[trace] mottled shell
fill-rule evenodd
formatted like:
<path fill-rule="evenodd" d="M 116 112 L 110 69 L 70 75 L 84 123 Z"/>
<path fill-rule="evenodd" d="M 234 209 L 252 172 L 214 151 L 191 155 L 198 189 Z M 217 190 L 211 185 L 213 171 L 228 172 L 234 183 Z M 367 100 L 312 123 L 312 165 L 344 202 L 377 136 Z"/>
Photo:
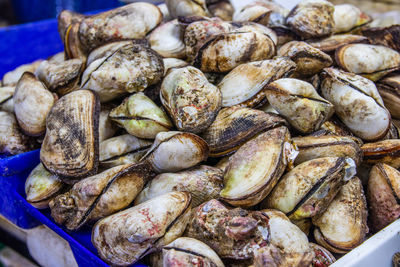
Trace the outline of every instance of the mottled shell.
<path fill-rule="evenodd" d="M 17 83 L 25 72 L 29 72 L 34 73 L 42 61 L 43 60 L 37 60 L 33 62 L 28 64 L 21 65 L 15 69 L 4 74 L 4 75 L 2 79 L 2 85 L 5 86 L 11 86 L 17 84 Z"/>
<path fill-rule="evenodd" d="M 367 194 L 370 216 L 369 216 L 371 224 L 370 224 L 374 231 L 379 231 L 395 220 L 400 217 L 400 205 L 399 201 L 400 195 L 400 172 L 394 168 L 386 164 L 378 163 L 372 167 L 368 181 L 368 190 Z"/>
<path fill-rule="evenodd" d="M 76 12 L 69 10 L 62 10 L 57 17 L 58 32 L 64 44 L 65 40 L 64 40 L 68 27 L 72 24 L 77 24 L 81 22 L 85 17 L 85 16 Z"/>
<path fill-rule="evenodd" d="M 400 53 L 390 48 L 381 45 L 359 44 L 348 44 L 337 49 L 335 54 L 336 64 L 346 71 L 361 75 L 371 80 L 376 81 L 389 73 L 399 69 L 400 67 Z"/>
<path fill-rule="evenodd" d="M 309 77 L 319 73 L 322 69 L 330 66 L 333 62 L 330 56 L 326 54 L 320 50 L 304 42 L 296 41 L 292 41 L 285 44 L 279 48 L 278 52 L 278 56 L 288 57 L 296 63 L 296 69 L 294 73 L 295 77 Z"/>
<path fill-rule="evenodd" d="M 148 200 L 166 193 L 174 191 L 185 191 L 191 193 L 192 197 L 192 206 L 195 207 L 207 201 L 218 197 L 223 185 L 223 171 L 217 168 L 204 165 L 202 165 L 192 169 L 176 173 L 164 173 L 157 176 L 151 180 L 135 200 L 135 205 L 142 203 Z"/>
<path fill-rule="evenodd" d="M 334 6 L 330 2 L 323 0 L 306 0 L 302 1 L 291 10 L 286 19 L 286 22 L 289 27 L 300 36 L 305 39 L 310 38 L 324 37 L 332 34 L 334 30 L 335 21 L 334 20 Z"/>
<path fill-rule="evenodd" d="M 15 86 L 3 86 L 5 87 L 0 87 L 0 110 L 5 111 L 12 113 L 14 112 L 14 102 L 13 97 L 15 90 Z"/>
<path fill-rule="evenodd" d="M 363 153 L 360 147 L 360 143 L 353 137 L 345 136 L 325 135 L 323 136 L 314 136 L 296 137 L 292 139 L 296 145 L 299 151 L 299 153 L 295 161 L 296 165 L 313 159 L 331 156 L 332 157 L 347 157 L 352 158 L 355 162 L 357 166 L 361 164 L 363 157 Z"/>
<path fill-rule="evenodd" d="M 171 192 L 105 218 L 97 222 L 92 231 L 92 243 L 97 250 L 101 258 L 112 265 L 129 265 L 134 263 L 146 255 L 159 249 L 165 245 L 170 243 L 181 235 L 186 227 L 190 213 L 190 194 L 183 192 Z"/>
<path fill-rule="evenodd" d="M 80 178 L 96 173 L 98 164 L 98 124 L 100 108 L 100 104 L 96 94 L 89 90 L 76 90 L 64 96 L 57 101 L 49 113 L 46 120 L 46 134 L 41 148 L 40 155 L 41 161 L 47 170 L 54 174 L 58 175 L 65 182 L 70 183 Z"/>
<path fill-rule="evenodd" d="M 365 36 L 348 34 L 339 34 L 337 35 L 333 35 L 329 37 L 321 39 L 313 40 L 308 40 L 307 43 L 312 46 L 326 53 L 330 53 L 330 52 L 334 51 L 341 46 L 354 43 L 366 43 L 369 41 L 368 40 Z"/>
<path fill-rule="evenodd" d="M 396 24 L 389 27 L 379 28 L 381 27 L 373 28 L 370 27 L 363 30 L 362 29 L 362 34 L 367 37 L 368 37 L 368 39 L 371 44 L 382 45 L 386 46 L 395 50 L 399 52 L 400 50 L 400 25 Z"/>
<path fill-rule="evenodd" d="M 240 31 L 240 29 L 237 31 L 214 35 L 200 48 L 194 61 L 194 66 L 199 68 L 203 71 L 208 72 L 227 72 L 239 65 L 251 61 L 257 61 L 272 58 L 276 52 L 275 44 L 269 36 L 264 34 L 259 31 Z"/>
<path fill-rule="evenodd" d="M 167 131 L 173 127 L 173 126 L 165 112 L 143 93 L 139 91 L 139 93 L 134 94 L 124 100 L 121 105 L 111 110 L 109 117 L 121 127 L 122 127 L 130 134 L 141 138 L 154 139 L 157 133 Z"/>
<path fill-rule="evenodd" d="M 364 144 L 361 148 L 363 152 L 364 156 L 364 162 L 371 165 L 378 163 L 384 163 L 389 165 L 395 168 L 400 168 L 400 139 L 388 139 L 390 140 L 385 140 L 372 143 L 368 143 Z"/>
<path fill-rule="evenodd" d="M 193 264 L 197 264 L 201 266 L 207 266 L 224 267 L 223 263 L 219 257 L 209 246 L 202 242 L 198 240 L 192 238 L 186 237 L 180 237 L 174 241 L 163 248 L 163 267 L 170 267 L 189 266 Z"/>
<path fill-rule="evenodd" d="M 367 207 L 362 185 L 360 179 L 356 177 L 345 184 L 324 213 L 318 216 L 312 218 L 313 224 L 315 225 L 314 236 L 318 243 L 332 252 L 339 253 L 345 253 L 354 248 L 363 242 L 368 231 L 367 222 Z"/>
<path fill-rule="evenodd" d="M 285 77 L 293 72 L 296 66 L 294 62 L 287 58 L 281 57 L 277 57 L 277 58 L 269 60 L 258 61 L 242 64 L 238 66 L 228 73 L 217 85 L 222 94 L 222 106 L 225 107 L 239 105 L 250 107 L 253 107 L 266 100 L 263 90 L 267 84 L 282 77 Z"/>
<path fill-rule="evenodd" d="M 382 98 L 386 108 L 390 111 L 390 113 L 393 118 L 400 119 L 400 75 L 396 74 L 391 76 L 386 77 L 379 81 L 377 85 L 379 93 Z"/>
<path fill-rule="evenodd" d="M 221 109 L 213 123 L 201 135 L 208 144 L 210 149 L 210 156 L 217 157 L 227 155 L 234 152 L 244 143 L 259 133 L 279 126 L 285 125 L 286 123 L 284 119 L 274 114 L 269 114 L 258 110 L 235 106 Z"/>
<path fill-rule="evenodd" d="M 310 246 L 313 250 L 315 254 L 315 256 L 312 262 L 312 266 L 317 266 L 326 267 L 332 264 L 336 261 L 335 257 L 326 249 L 323 247 L 314 243 L 310 242 L 309 244 Z"/>
<path fill-rule="evenodd" d="M 388 111 L 384 106 L 383 102 L 375 85 L 372 81 L 357 75 L 332 68 L 328 68 L 324 70 L 321 86 L 322 95 L 335 106 L 335 112 L 341 120 L 354 134 L 363 139 L 369 141 L 380 139 L 385 136 L 390 126 L 391 117 Z"/>
<path fill-rule="evenodd" d="M 40 136 L 46 131 L 46 118 L 55 101 L 53 94 L 49 91 L 47 89 L 44 84 L 37 79 L 32 73 L 26 72 L 22 76 L 18 83 L 17 83 L 13 98 L 14 104 L 14 111 L 19 125 L 25 134 L 32 136 Z"/>
<path fill-rule="evenodd" d="M 202 72 L 194 67 L 189 66 L 184 68 L 172 69 L 167 73 L 162 83 L 160 94 L 161 102 L 171 117 L 178 130 L 196 133 L 201 132 L 208 128 L 215 118 L 221 106 L 221 92 L 217 87 L 210 83 Z"/>
<path fill-rule="evenodd" d="M 142 160 L 147 161 L 152 166 L 153 170 L 159 173 L 170 172 L 175 172 L 192 167 L 207 159 L 209 151 L 207 143 L 201 138 L 195 134 L 175 131 L 171 131 L 167 132 L 158 133 L 152 146 Z"/>
<path fill-rule="evenodd" d="M 62 96 L 78 88 L 78 84 L 80 77 L 82 67 L 84 63 L 79 59 L 73 59 L 58 63 L 52 63 L 46 60 L 41 63 L 36 70 L 35 74 L 39 80 L 43 82 L 49 90 L 53 91 Z"/>
<path fill-rule="evenodd" d="M 368 23 L 372 21 L 372 18 L 370 17 L 355 6 L 351 4 L 343 4 L 339 5 L 335 5 L 333 15 L 335 24 L 334 29 L 334 33 L 342 33 L 351 31 Z"/>
<path fill-rule="evenodd" d="M 156 27 L 162 20 L 162 14 L 158 7 L 152 4 L 143 2 L 139 2 L 126 5 L 112 10 L 88 17 L 82 20 L 79 27 L 79 38 L 86 50 L 89 51 L 106 43 L 113 41 L 131 39 L 140 39 L 144 38 L 146 34 Z"/>
<path fill-rule="evenodd" d="M 35 207 L 39 209 L 49 208 L 48 207 L 49 202 L 60 193 L 60 191 L 64 188 L 63 183 L 59 180 L 57 176 L 52 174 L 45 169 L 41 163 L 36 166 L 28 176 L 25 183 L 25 188 L 26 198 L 29 203 Z"/>
<path fill-rule="evenodd" d="M 294 161 L 294 157 L 298 154 L 295 148 L 290 142 L 290 135 L 287 127 L 279 127 L 261 134 L 249 141 L 239 148 L 237 152 L 229 159 L 229 163 L 225 170 L 224 179 L 224 187 L 220 194 L 221 199 L 235 206 L 249 207 L 257 204 L 265 198 L 276 184 L 283 173 L 287 165 Z"/>
<path fill-rule="evenodd" d="M 101 102 L 106 102 L 129 93 L 138 92 L 142 91 L 149 86 L 158 83 L 162 78 L 164 70 L 162 58 L 153 50 L 142 44 L 131 43 L 121 47 L 108 57 L 99 58 L 91 63 L 84 72 L 82 78 L 82 88 L 92 89 L 98 93 Z"/>
<path fill-rule="evenodd" d="M 30 138 L 22 133 L 15 118 L 14 114 L 4 111 L 0 111 L 0 153 L 11 154 L 9 155 L 14 155 L 29 151 L 31 147 L 29 143 L 30 142 Z"/>
<path fill-rule="evenodd" d="M 114 167 L 120 165 L 131 163 L 137 163 L 145 154 L 152 144 L 152 141 L 148 140 L 140 139 L 134 136 L 126 134 L 107 139 L 100 143 L 99 150 L 99 157 L 100 163 L 103 168 L 109 168 Z"/>
<path fill-rule="evenodd" d="M 208 11 L 206 5 L 206 1 L 204 0 L 166 0 L 165 2 L 168 8 L 169 13 L 173 19 L 174 18 L 189 16 L 208 16 Z"/>
<path fill-rule="evenodd" d="M 75 184 L 68 192 L 59 195 L 52 200 L 49 205 L 51 210 L 51 215 L 55 221 L 59 224 L 65 225 L 68 230 L 76 230 L 89 221 L 95 221 L 114 213 L 128 206 L 142 189 L 150 174 L 149 170 L 138 165 L 127 164 L 115 167 L 93 176 L 84 179 Z"/>
<path fill-rule="evenodd" d="M 267 7 L 262 5 L 262 2 L 259 2 L 255 1 L 255 2 L 249 4 L 245 6 L 241 9 L 239 10 L 235 10 L 234 14 L 233 15 L 233 19 L 234 21 L 245 22 L 249 21 L 258 23 L 264 25 L 268 25 L 269 21 L 269 18 L 272 12 L 272 10 L 271 9 Z"/>
<path fill-rule="evenodd" d="M 315 216 L 325 211 L 328 206 L 340 189 L 342 185 L 354 176 L 356 172 L 356 166 L 353 160 L 349 158 L 339 157 L 327 157 L 310 160 L 299 165 L 283 176 L 277 185 L 263 203 L 264 207 L 277 209 L 283 212 L 290 218 L 296 220 Z"/>
<path fill-rule="evenodd" d="M 232 21 L 233 13 L 234 13 L 234 9 L 230 1 L 220 1 L 218 2 L 207 6 L 207 7 L 212 17 L 217 17 L 225 21 Z"/>

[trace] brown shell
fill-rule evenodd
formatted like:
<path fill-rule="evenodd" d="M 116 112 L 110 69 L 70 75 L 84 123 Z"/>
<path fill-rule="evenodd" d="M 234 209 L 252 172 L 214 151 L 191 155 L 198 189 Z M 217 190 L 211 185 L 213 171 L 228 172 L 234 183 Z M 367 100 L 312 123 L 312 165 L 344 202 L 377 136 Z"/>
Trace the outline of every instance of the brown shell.
<path fill-rule="evenodd" d="M 226 21 L 231 21 L 233 15 L 234 9 L 230 1 L 219 1 L 219 2 L 206 6 L 213 17 L 218 17 L 223 20 Z"/>
<path fill-rule="evenodd" d="M 57 17 L 58 32 L 64 44 L 65 33 L 70 25 L 76 23 L 80 23 L 85 17 L 85 16 L 76 12 L 69 10 L 62 10 Z"/>
<path fill-rule="evenodd" d="M 75 22 L 71 24 L 70 24 L 66 30 L 65 33 L 64 42 L 64 46 L 65 54 L 67 59 L 78 59 L 82 60 L 82 62 L 86 63 L 87 54 L 79 38 L 78 33 L 80 24 L 79 22 Z"/>
<path fill-rule="evenodd" d="M 329 37 L 321 39 L 319 39 L 307 40 L 307 43 L 312 46 L 326 53 L 329 53 L 336 50 L 337 49 L 342 46 L 345 45 L 353 43 L 367 43 L 368 39 L 365 37 L 360 35 L 344 34 L 341 34 L 337 35 L 333 35 Z"/>
<path fill-rule="evenodd" d="M 400 168 L 400 139 L 388 139 L 390 140 L 385 140 L 372 143 L 368 143 L 364 144 L 361 148 L 364 154 L 364 162 L 371 165 L 378 163 L 384 163 L 389 165 L 395 168 Z"/>
<path fill-rule="evenodd" d="M 400 25 L 393 25 L 388 27 L 382 28 L 367 28 L 363 30 L 362 29 L 362 34 L 367 37 L 370 42 L 370 43 L 374 44 L 383 45 L 391 48 L 399 52 L 400 52 Z"/>
<path fill-rule="evenodd" d="M 393 118 L 400 119 L 400 76 L 399 74 L 395 74 L 384 78 L 380 80 L 377 84 L 378 91 L 381 96 L 386 108 L 390 111 L 390 113 Z"/>

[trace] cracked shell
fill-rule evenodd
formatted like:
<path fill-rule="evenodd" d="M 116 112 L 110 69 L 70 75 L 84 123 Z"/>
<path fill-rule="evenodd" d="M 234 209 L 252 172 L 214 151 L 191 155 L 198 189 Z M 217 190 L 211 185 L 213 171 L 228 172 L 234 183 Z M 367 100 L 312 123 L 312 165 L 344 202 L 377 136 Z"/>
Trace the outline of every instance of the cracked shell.
<path fill-rule="evenodd" d="M 364 162 L 371 165 L 378 163 L 384 163 L 389 165 L 395 168 L 400 168 L 400 139 L 389 139 L 372 143 L 368 143 L 364 144 L 361 148 L 363 152 L 364 156 Z"/>
<path fill-rule="evenodd" d="M 65 183 L 72 183 L 82 178 L 96 173 L 98 165 L 98 124 L 100 109 L 100 104 L 97 95 L 93 92 L 89 90 L 76 90 L 64 96 L 58 100 L 48 114 L 46 121 L 46 134 L 43 141 L 40 153 L 40 157 L 41 161 L 47 170 L 54 174 L 58 175 Z"/>
<path fill-rule="evenodd" d="M 14 104 L 14 111 L 19 125 L 23 131 L 25 133 L 30 136 L 40 136 L 46 131 L 46 118 L 55 102 L 55 98 L 51 92 L 47 90 L 44 84 L 37 79 L 32 73 L 26 72 L 22 76 L 16 86 L 13 98 Z"/>
<path fill-rule="evenodd" d="M 367 222 L 367 215 L 368 213 L 365 198 L 361 181 L 357 176 L 345 184 L 336 196 L 325 212 L 318 216 L 312 218 L 313 224 L 315 225 L 314 236 L 318 243 L 330 251 L 343 254 L 356 247 L 363 242 L 368 231 Z"/>
<path fill-rule="evenodd" d="M 207 16 L 210 14 L 209 13 L 206 6 L 206 1 L 204 0 L 166 0 L 165 2 L 167 6 L 169 13 L 173 19 L 174 18 L 192 16 Z"/>
<path fill-rule="evenodd" d="M 178 130 L 195 133 L 201 132 L 208 128 L 215 118 L 221 106 L 221 92 L 217 87 L 210 83 L 202 72 L 194 67 L 189 66 L 183 68 L 171 69 L 165 77 L 161 85 L 160 97 L 163 105 L 171 117 Z"/>
<path fill-rule="evenodd" d="M 371 141 L 379 139 L 385 136 L 390 127 L 391 119 L 390 114 L 385 107 L 377 89 L 374 83 L 364 77 L 332 68 L 326 68 L 322 74 L 323 79 L 321 85 L 322 95 L 335 106 L 335 112 L 343 123 L 357 136 L 367 141 Z"/>
<path fill-rule="evenodd" d="M 228 166 L 226 167 L 224 175 L 224 187 L 220 194 L 221 199 L 234 206 L 248 207 L 253 206 L 261 202 L 270 192 L 276 184 L 283 173 L 287 165 L 291 164 L 297 155 L 297 151 L 290 141 L 290 134 L 287 128 L 282 126 L 263 133 L 252 139 L 239 148 L 237 152 L 230 157 Z"/>
<path fill-rule="evenodd" d="M 4 154 L 14 155 L 29 151 L 32 148 L 30 144 L 30 138 L 22 133 L 15 118 L 14 114 L 4 111 L 0 111 L 0 153 L 6 153 Z"/>
<path fill-rule="evenodd" d="M 335 23 L 334 29 L 334 33 L 342 33 L 349 32 L 366 24 L 372 21 L 372 18 L 355 6 L 351 4 L 343 4 L 339 5 L 335 5 L 334 13 L 333 15 Z"/>
<path fill-rule="evenodd" d="M 102 259 L 111 264 L 125 266 L 135 263 L 146 255 L 160 249 L 165 245 L 170 243 L 181 235 L 186 227 L 190 214 L 190 194 L 183 192 L 172 192 L 155 198 L 138 205 L 105 218 L 97 222 L 92 231 L 92 242 Z"/>
<path fill-rule="evenodd" d="M 338 157 L 324 157 L 305 162 L 297 166 L 281 178 L 279 182 L 273 190 L 263 202 L 261 206 L 265 207 L 277 209 L 283 212 L 291 219 L 297 220 L 311 217 L 323 213 L 343 185 L 355 175 L 356 171 L 356 166 L 354 161 L 350 158 Z"/>
<path fill-rule="evenodd" d="M 381 79 L 377 85 L 379 93 L 382 98 L 386 108 L 390 111 L 391 116 L 396 119 L 400 119 L 400 75 L 396 74 L 383 78 L 382 81 Z"/>

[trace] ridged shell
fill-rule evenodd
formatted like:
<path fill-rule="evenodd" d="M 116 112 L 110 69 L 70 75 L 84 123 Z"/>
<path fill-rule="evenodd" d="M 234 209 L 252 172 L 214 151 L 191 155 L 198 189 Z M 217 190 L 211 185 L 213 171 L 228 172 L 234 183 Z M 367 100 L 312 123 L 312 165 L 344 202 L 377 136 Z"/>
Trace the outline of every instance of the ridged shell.
<path fill-rule="evenodd" d="M 385 140 L 372 143 L 368 143 L 364 144 L 361 148 L 363 152 L 364 156 L 364 162 L 371 165 L 378 163 L 384 163 L 389 165 L 395 168 L 400 168 L 400 139 L 388 139 L 390 140 Z"/>
<path fill-rule="evenodd" d="M 64 39 L 64 48 L 67 60 L 68 59 L 79 59 L 83 62 L 86 62 L 87 56 L 87 52 L 83 46 L 79 37 L 79 30 L 80 22 L 78 21 L 70 24 L 67 28 L 65 32 L 65 37 L 61 39 Z"/>
<path fill-rule="evenodd" d="M 368 23 L 372 21 L 372 18 L 355 6 L 351 4 L 343 4 L 339 5 L 335 5 L 335 7 L 333 15 L 335 24 L 334 29 L 334 33 L 342 33 L 351 31 Z"/>

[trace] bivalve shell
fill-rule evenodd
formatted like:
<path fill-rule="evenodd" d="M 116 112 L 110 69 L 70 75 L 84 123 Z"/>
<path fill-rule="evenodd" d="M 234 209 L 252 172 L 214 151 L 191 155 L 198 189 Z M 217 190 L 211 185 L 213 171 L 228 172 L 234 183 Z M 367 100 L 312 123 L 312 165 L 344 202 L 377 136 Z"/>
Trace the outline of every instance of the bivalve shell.
<path fill-rule="evenodd" d="M 14 102 L 13 97 L 15 90 L 15 86 L 3 86 L 5 87 L 0 87 L 0 110 L 5 111 L 12 113 L 14 112 Z"/>
<path fill-rule="evenodd" d="M 101 142 L 112 137 L 117 132 L 118 128 L 112 121 L 109 117 L 110 110 L 111 108 L 107 106 L 103 106 L 102 105 L 101 110 L 99 117 L 99 142 Z"/>
<path fill-rule="evenodd" d="M 255 1 L 245 6 L 239 10 L 236 10 L 233 15 L 233 21 L 245 22 L 249 21 L 250 22 L 255 22 L 267 26 L 269 22 L 269 18 L 272 12 L 273 11 L 269 8 L 263 5 L 263 2 L 259 1 Z"/>
<path fill-rule="evenodd" d="M 166 0 L 165 2 L 168 8 L 169 13 L 173 19 L 174 18 L 189 16 L 207 16 L 210 14 L 209 13 L 206 6 L 206 1 L 204 0 Z"/>
<path fill-rule="evenodd" d="M 336 261 L 335 257 L 326 249 L 323 247 L 314 243 L 310 242 L 309 244 L 312 249 L 314 250 L 315 256 L 312 262 L 312 266 L 318 267 L 317 266 L 326 267 L 332 264 Z"/>
<path fill-rule="evenodd" d="M 368 23 L 372 21 L 372 18 L 370 17 L 355 6 L 351 4 L 342 4 L 340 5 L 335 5 L 335 7 L 333 15 L 335 23 L 334 29 L 334 33 L 342 33 L 351 31 Z"/>
<path fill-rule="evenodd" d="M 395 168 L 400 168 L 400 139 L 388 139 L 390 140 L 385 140 L 372 143 L 368 143 L 364 144 L 361 148 L 363 152 L 364 156 L 364 162 L 371 165 L 378 163 L 384 163 L 389 165 Z"/>
<path fill-rule="evenodd" d="M 381 28 L 377 27 L 378 28 L 372 28 L 370 27 L 362 31 L 362 34 L 367 37 L 371 44 L 383 45 L 393 49 L 399 52 L 400 50 L 400 25 L 396 24 L 388 27 Z"/>
<path fill-rule="evenodd" d="M 225 1 L 224 0 L 208 5 L 207 6 L 207 7 L 212 17 L 217 17 L 225 21 L 232 21 L 233 13 L 234 13 L 234 9 L 230 1 Z"/>
<path fill-rule="evenodd" d="M 368 40 L 365 36 L 348 34 L 337 34 L 326 38 L 314 40 L 307 40 L 307 43 L 312 46 L 326 53 L 330 53 L 334 51 L 341 46 L 354 43 L 366 43 L 369 41 Z"/>
<path fill-rule="evenodd" d="M 6 153 L 4 154 L 14 155 L 29 151 L 31 148 L 30 142 L 30 138 L 22 133 L 15 118 L 14 114 L 4 111 L 0 111 L 0 153 Z"/>
<path fill-rule="evenodd" d="M 85 17 L 85 16 L 76 12 L 69 10 L 62 10 L 57 17 L 58 32 L 64 44 L 65 40 L 64 40 L 66 32 L 68 28 L 71 24 L 79 24 Z"/>
<path fill-rule="evenodd" d="M 382 81 L 381 79 L 377 85 L 379 93 L 382 98 L 386 108 L 390 111 L 390 113 L 393 118 L 400 119 L 400 75 L 396 74 L 383 78 Z"/>
<path fill-rule="evenodd" d="M 21 65 L 15 69 L 4 74 L 4 75 L 2 79 L 2 85 L 5 86 L 12 86 L 16 84 L 20 79 L 25 72 L 29 72 L 33 73 L 35 72 L 37 68 L 43 60 L 37 60 L 33 62 L 28 64 Z"/>

